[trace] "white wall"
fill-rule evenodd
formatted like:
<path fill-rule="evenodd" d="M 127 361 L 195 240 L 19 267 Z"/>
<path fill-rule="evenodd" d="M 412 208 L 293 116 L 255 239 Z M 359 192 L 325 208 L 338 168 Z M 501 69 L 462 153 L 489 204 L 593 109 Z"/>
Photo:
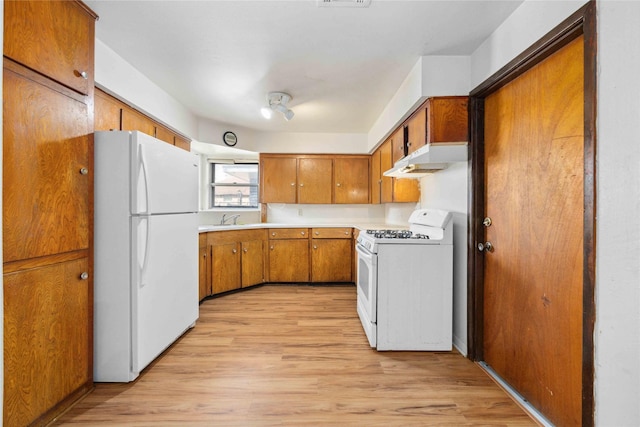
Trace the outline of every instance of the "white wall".
<path fill-rule="evenodd" d="M 454 308 L 453 313 L 453 342 L 457 349 L 464 355 L 468 354 L 467 339 L 467 226 L 468 211 L 467 207 L 468 193 L 468 166 L 466 162 L 452 164 L 446 169 L 426 176 L 421 179 L 421 207 L 444 209 L 452 212 L 453 216 L 454 262 L 453 293 Z"/>
<path fill-rule="evenodd" d="M 394 129 L 410 115 L 426 98 L 434 96 L 444 96 L 467 95 L 469 91 L 469 74 L 470 58 L 466 56 L 421 56 L 401 85 L 367 134 L 367 151 L 372 152 L 374 148 L 386 139 Z"/>
<path fill-rule="evenodd" d="M 596 310 L 595 345 L 595 419 L 598 426 L 640 426 L 640 303 L 640 150 L 637 134 L 637 124 L 640 120 L 640 83 L 636 77 L 640 66 L 640 55 L 635 47 L 640 41 L 640 2 L 603 1 L 598 3 L 598 58 L 597 185 Z M 471 81 L 474 88 L 580 7 L 585 1 L 536 1 L 527 0 L 471 56 Z"/>
<path fill-rule="evenodd" d="M 638 141 L 638 124 L 640 120 L 640 82 L 637 76 L 640 69 L 640 55 L 637 46 L 640 41 L 640 2 L 599 2 L 598 41 L 599 68 L 598 77 L 597 168 L 597 216 L 595 366 L 596 424 L 603 426 L 640 426 L 640 176 L 640 145 Z"/>
<path fill-rule="evenodd" d="M 171 128 L 191 138 L 195 138 L 197 131 L 197 118 L 181 104 L 132 66 L 100 40 L 96 39 L 95 44 L 95 81 L 96 85 Z"/>

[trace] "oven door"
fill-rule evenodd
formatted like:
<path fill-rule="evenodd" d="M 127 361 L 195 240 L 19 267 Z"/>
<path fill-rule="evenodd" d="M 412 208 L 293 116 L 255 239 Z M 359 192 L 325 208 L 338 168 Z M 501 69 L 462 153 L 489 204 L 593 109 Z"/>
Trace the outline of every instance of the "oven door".
<path fill-rule="evenodd" d="M 376 327 L 377 315 L 377 255 L 359 244 L 356 245 L 357 257 L 357 311 L 370 345 L 374 348 L 376 347 L 377 333 Z"/>

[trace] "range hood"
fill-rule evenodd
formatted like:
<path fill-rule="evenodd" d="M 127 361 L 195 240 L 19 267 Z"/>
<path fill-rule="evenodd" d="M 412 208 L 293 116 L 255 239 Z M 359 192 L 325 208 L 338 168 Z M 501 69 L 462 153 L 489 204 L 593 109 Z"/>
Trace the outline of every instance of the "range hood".
<path fill-rule="evenodd" d="M 383 175 L 388 177 L 403 178 L 419 178 L 431 173 L 444 169 L 451 163 L 467 161 L 468 157 L 467 142 L 449 142 L 445 143 L 428 144 L 397 161 L 392 169 L 385 171 Z"/>

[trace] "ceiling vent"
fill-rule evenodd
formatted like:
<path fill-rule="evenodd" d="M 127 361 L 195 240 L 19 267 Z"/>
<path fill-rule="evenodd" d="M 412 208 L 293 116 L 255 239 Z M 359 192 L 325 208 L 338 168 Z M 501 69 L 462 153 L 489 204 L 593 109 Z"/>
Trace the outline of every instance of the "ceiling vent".
<path fill-rule="evenodd" d="M 361 8 L 366 8 L 370 6 L 371 0 L 317 0 L 317 7 L 340 7 Z"/>

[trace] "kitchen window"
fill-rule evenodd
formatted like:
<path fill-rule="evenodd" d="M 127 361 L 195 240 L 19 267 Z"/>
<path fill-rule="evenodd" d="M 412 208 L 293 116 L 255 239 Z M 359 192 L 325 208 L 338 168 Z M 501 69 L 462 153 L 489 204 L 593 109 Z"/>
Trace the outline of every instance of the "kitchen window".
<path fill-rule="evenodd" d="M 258 163 L 211 163 L 210 201 L 210 208 L 258 208 L 259 183 L 258 176 Z"/>

